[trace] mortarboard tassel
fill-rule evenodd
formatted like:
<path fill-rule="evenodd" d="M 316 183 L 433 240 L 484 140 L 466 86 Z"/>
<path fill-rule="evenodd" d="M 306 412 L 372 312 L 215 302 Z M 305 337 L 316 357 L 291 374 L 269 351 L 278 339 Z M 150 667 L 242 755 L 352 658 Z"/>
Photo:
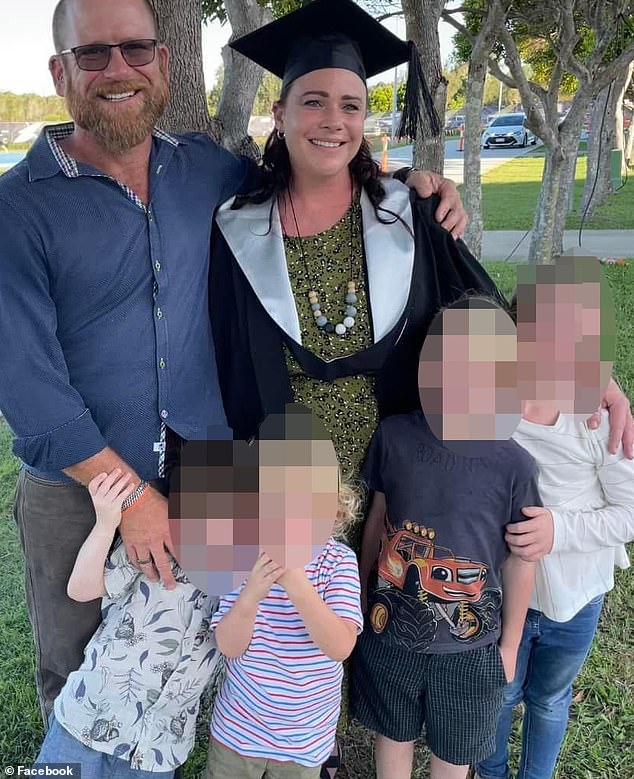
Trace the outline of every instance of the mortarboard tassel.
<path fill-rule="evenodd" d="M 441 130 L 440 123 L 434 105 L 433 99 L 426 82 L 417 48 L 413 41 L 408 41 L 409 53 L 408 76 L 406 86 L 404 106 L 398 134 L 399 138 L 407 137 L 415 139 L 424 125 L 422 113 L 423 103 L 426 110 L 428 120 L 428 124 L 432 137 L 439 135 Z"/>

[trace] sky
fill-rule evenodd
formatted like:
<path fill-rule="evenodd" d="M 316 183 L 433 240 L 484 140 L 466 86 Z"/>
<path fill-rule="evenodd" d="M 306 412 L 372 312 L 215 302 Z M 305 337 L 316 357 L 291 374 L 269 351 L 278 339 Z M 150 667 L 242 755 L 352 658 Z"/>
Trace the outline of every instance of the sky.
<path fill-rule="evenodd" d="M 47 67 L 48 59 L 53 52 L 50 24 L 56 0 L 19 0 L 11 4 L 11 9 L 0 17 L 0 92 L 9 91 L 20 94 L 32 92 L 43 95 L 52 95 L 54 91 Z M 222 63 L 220 51 L 230 36 L 231 30 L 229 25 L 212 24 L 203 26 L 203 63 L 207 89 L 213 85 L 217 69 Z M 452 49 L 451 39 L 454 31 L 447 25 L 441 22 L 441 52 L 444 61 Z M 400 20 L 398 34 L 404 36 L 404 22 Z M 395 31 L 395 21 L 391 20 L 388 26 Z M 387 74 L 381 80 L 390 80 L 391 76 Z"/>

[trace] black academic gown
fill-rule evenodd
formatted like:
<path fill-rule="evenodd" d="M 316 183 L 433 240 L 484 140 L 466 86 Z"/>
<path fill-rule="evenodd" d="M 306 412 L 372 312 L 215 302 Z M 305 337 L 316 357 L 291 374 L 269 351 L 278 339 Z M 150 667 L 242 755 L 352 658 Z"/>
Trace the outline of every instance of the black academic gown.
<path fill-rule="evenodd" d="M 284 404 L 294 400 L 283 349 L 286 344 L 307 374 L 323 380 L 358 374 L 373 373 L 380 418 L 419 407 L 417 382 L 418 354 L 433 314 L 468 291 L 499 295 L 494 283 L 461 241 L 457 242 L 433 220 L 438 198 L 419 199 L 398 181 L 386 180 L 387 197 L 381 205 L 401 218 L 401 222 L 385 211 L 379 214 L 389 225 L 380 222 L 365 192 L 361 195 L 369 311 L 375 344 L 348 357 L 325 361 L 302 346 L 299 322 L 287 272 L 279 214 L 270 202 L 231 210 L 231 201 L 223 205 L 217 214 L 212 235 L 210 273 L 210 309 L 220 383 L 228 422 L 239 438 L 252 437 L 266 414 L 283 411 Z"/>

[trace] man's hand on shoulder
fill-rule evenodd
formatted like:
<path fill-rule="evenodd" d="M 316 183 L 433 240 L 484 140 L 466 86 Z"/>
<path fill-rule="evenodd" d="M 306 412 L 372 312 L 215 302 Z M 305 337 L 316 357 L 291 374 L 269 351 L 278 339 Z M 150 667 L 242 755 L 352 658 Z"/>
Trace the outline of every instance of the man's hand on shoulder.
<path fill-rule="evenodd" d="M 468 221 L 468 216 L 463 207 L 462 202 L 455 183 L 451 180 L 445 178 L 438 173 L 413 169 L 408 175 L 406 181 L 407 186 L 415 189 L 420 198 L 427 198 L 436 193 L 440 198 L 440 203 L 434 216 L 440 225 L 451 233 L 454 239 L 462 238 Z"/>

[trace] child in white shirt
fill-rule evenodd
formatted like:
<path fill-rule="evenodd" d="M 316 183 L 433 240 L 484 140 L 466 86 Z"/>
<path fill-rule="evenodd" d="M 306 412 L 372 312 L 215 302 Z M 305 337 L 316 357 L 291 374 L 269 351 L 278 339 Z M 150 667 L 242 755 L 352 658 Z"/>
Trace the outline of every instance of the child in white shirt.
<path fill-rule="evenodd" d="M 507 526 L 506 540 L 512 551 L 527 561 L 538 561 L 535 586 L 519 650 L 515 678 L 507 687 L 498 726 L 496 752 L 477 766 L 480 779 L 510 779 L 508 746 L 513 708 L 522 701 L 524 705 L 522 748 L 517 779 L 551 779 L 566 730 L 573 683 L 590 650 L 602 609 L 604 594 L 614 586 L 614 567 L 628 568 L 629 562 L 624 544 L 634 539 L 634 463 L 625 457 L 621 446 L 614 455 L 608 451 L 609 424 L 607 411 L 603 411 L 599 429 L 589 429 L 584 417 L 595 407 L 608 381 L 614 352 L 614 320 L 612 307 L 597 258 L 563 257 L 554 265 L 518 267 L 517 315 L 518 321 L 518 386 L 525 401 L 522 421 L 513 437 L 538 461 L 538 488 L 545 508 L 527 507 L 523 510 L 529 521 Z"/>

